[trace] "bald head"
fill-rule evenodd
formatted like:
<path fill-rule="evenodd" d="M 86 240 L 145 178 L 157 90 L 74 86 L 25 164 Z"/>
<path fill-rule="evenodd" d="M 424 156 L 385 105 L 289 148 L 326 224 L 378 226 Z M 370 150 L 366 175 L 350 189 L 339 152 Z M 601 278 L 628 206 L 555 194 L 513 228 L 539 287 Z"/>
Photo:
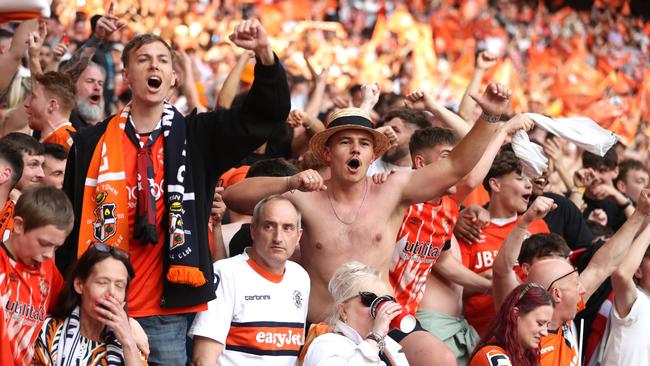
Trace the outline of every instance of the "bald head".
<path fill-rule="evenodd" d="M 570 263 L 563 259 L 555 258 L 553 259 L 547 259 L 536 262 L 532 265 L 528 275 L 527 281 L 539 284 L 546 289 L 550 286 L 552 282 L 559 278 L 568 274 L 574 270 Z"/>

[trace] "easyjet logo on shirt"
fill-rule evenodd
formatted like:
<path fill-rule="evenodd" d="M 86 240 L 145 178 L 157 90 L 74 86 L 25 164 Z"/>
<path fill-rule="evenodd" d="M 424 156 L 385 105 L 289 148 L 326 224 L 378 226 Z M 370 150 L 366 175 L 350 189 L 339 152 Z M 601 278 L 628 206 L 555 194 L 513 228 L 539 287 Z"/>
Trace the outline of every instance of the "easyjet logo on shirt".
<path fill-rule="evenodd" d="M 273 345 L 278 348 L 282 348 L 286 345 L 296 345 L 300 346 L 302 342 L 302 332 L 294 333 L 292 329 L 288 329 L 288 331 L 280 333 L 268 331 L 268 332 L 261 331 L 257 333 L 255 340 L 259 343 Z"/>
<path fill-rule="evenodd" d="M 226 341 L 226 349 L 241 352 L 258 355 L 276 355 L 297 356 L 303 341 L 304 323 L 284 322 L 262 322 L 232 322 L 228 334 Z"/>

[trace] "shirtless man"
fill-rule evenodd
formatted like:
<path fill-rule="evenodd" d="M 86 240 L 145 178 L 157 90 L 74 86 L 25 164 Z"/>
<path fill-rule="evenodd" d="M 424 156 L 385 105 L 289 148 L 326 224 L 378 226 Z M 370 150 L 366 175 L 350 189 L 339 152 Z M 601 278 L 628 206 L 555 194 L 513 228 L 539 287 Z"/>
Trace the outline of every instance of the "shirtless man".
<path fill-rule="evenodd" d="M 390 146 L 387 137 L 373 130 L 368 114 L 358 109 L 350 108 L 337 111 L 328 118 L 328 128 L 314 136 L 310 143 L 311 152 L 330 167 L 332 178 L 325 182 L 314 170 L 307 170 L 290 177 L 262 177 L 247 179 L 224 191 L 224 200 L 229 208 L 247 214 L 260 199 L 270 195 L 294 191 L 285 195 L 303 212 L 304 232 L 301 245 L 301 263 L 310 275 L 312 289 L 307 320 L 314 322 L 323 321 L 332 309 L 332 300 L 327 285 L 334 271 L 345 262 L 359 260 L 380 271 L 387 280 L 396 236 L 406 208 L 417 202 L 424 202 L 439 197 L 470 171 L 479 160 L 488 144 L 501 128 L 501 123 L 490 123 L 507 110 L 511 93 L 505 86 L 491 83 L 482 96 L 472 95 L 484 112 L 470 132 L 445 159 L 437 161 L 422 169 L 394 173 L 384 184 L 375 184 L 365 176 L 369 165 Z M 432 347 L 419 344 L 402 344 L 411 365 L 430 364 L 434 360 L 446 365 L 455 363 L 453 355 L 447 351 L 452 360 L 432 354 Z"/>

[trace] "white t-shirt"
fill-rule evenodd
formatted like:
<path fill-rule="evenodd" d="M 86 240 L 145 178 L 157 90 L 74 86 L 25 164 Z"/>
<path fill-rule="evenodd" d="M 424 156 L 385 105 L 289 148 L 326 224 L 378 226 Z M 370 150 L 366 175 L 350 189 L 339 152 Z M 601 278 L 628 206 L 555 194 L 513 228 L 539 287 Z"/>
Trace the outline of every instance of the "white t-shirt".
<path fill-rule="evenodd" d="M 294 262 L 286 261 L 284 275 L 275 275 L 265 270 L 252 260 L 245 253 L 231 258 L 218 261 L 214 265 L 216 288 L 216 298 L 208 303 L 208 310 L 198 313 L 188 333 L 190 337 L 197 335 L 212 339 L 226 346 L 216 364 L 221 366 L 240 365 L 295 365 L 300 348 L 304 341 L 304 329 L 308 305 L 310 286 L 309 276 L 304 269 Z"/>
<path fill-rule="evenodd" d="M 637 298 L 627 316 L 622 319 L 613 305 L 610 315 L 610 331 L 604 353 L 602 365 L 623 365 L 646 366 L 650 365 L 650 338 L 648 331 L 650 328 L 650 300 L 647 294 L 637 289 Z"/>

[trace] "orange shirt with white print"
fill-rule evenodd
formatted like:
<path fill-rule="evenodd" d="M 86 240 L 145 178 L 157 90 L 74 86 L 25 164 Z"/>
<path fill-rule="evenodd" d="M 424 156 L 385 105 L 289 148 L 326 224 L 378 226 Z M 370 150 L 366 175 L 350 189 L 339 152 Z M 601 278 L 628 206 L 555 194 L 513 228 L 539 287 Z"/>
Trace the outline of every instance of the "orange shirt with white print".
<path fill-rule="evenodd" d="M 50 143 L 57 144 L 63 146 L 67 150 L 69 150 L 73 142 L 72 134 L 76 133 L 76 129 L 74 128 L 70 122 L 66 122 L 61 124 L 58 128 L 48 135 L 41 138 L 42 142 L 46 143 Z"/>
<path fill-rule="evenodd" d="M 176 314 L 201 311 L 207 309 L 207 303 L 188 307 L 162 308 L 161 303 L 163 292 L 163 271 L 167 233 L 163 228 L 163 221 L 166 217 L 165 198 L 164 165 L 164 139 L 161 134 L 151 147 L 152 164 L 154 173 L 154 180 L 152 189 L 156 203 L 156 224 L 158 240 L 157 244 L 141 244 L 138 239 L 131 238 L 129 245 L 129 255 L 136 274 L 129 287 L 128 300 L 129 316 L 136 318 L 158 315 Z M 126 178 L 126 184 L 128 191 L 128 204 L 129 230 L 132 232 L 137 214 L 137 179 L 136 166 L 137 148 L 124 132 L 122 139 Z M 142 136 L 141 140 L 146 141 L 149 136 Z"/>
<path fill-rule="evenodd" d="M 13 257 L 4 244 L 0 242 L 0 304 L 3 310 L 5 332 L 11 346 L 10 352 L 13 356 L 15 366 L 22 366 L 31 365 L 32 357 L 34 350 L 33 346 L 43 323 L 51 307 L 55 302 L 64 285 L 64 280 L 51 259 L 35 266 L 28 266 Z M 3 355 L 6 350 L 2 350 Z"/>
<path fill-rule="evenodd" d="M 548 330 L 548 335 L 542 338 L 540 344 L 540 351 L 541 355 L 540 362 L 540 366 L 578 366 L 579 362 L 576 348 L 577 344 L 576 338 L 571 329 L 571 321 L 567 321 L 562 324 L 562 326 L 555 330 Z M 579 312 L 585 309 L 585 301 L 581 298 L 576 310 Z"/>
<path fill-rule="evenodd" d="M 521 216 L 517 216 L 509 221 L 505 220 L 494 220 L 481 231 L 485 238 L 482 242 L 472 244 L 459 241 L 462 255 L 462 261 L 465 266 L 474 272 L 479 274 L 492 269 L 494 261 L 503 242 L 510 232 L 515 227 Z M 493 303 L 493 298 L 491 294 L 469 296 L 464 302 L 465 316 L 468 321 L 477 331 L 481 336 L 484 335 L 492 320 L 496 317 L 496 313 Z M 542 220 L 535 220 L 529 225 L 527 230 L 529 236 L 538 233 L 549 233 L 548 225 Z"/>
<path fill-rule="evenodd" d="M 512 366 L 511 362 L 505 350 L 499 346 L 493 345 L 487 345 L 478 350 L 472 358 L 470 362 L 469 366 Z"/>
<path fill-rule="evenodd" d="M 449 196 L 444 195 L 439 205 L 428 202 L 416 204 L 409 207 L 404 217 L 398 233 L 396 246 L 394 252 L 389 273 L 389 280 L 395 292 L 396 299 L 410 314 L 415 315 L 424 294 L 426 281 L 432 268 L 443 250 L 447 249 L 450 242 L 454 226 L 457 220 L 459 211 L 457 203 Z"/>

